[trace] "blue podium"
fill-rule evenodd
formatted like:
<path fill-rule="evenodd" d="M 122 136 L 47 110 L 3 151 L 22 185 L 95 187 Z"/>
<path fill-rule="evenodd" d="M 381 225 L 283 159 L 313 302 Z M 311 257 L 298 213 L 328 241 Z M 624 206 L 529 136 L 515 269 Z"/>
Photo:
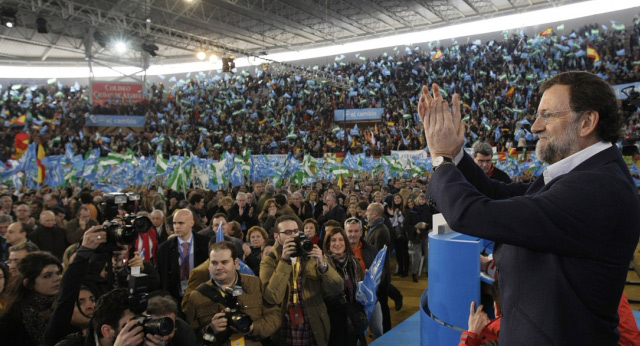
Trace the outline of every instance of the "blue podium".
<path fill-rule="evenodd" d="M 421 345 L 458 345 L 462 331 L 466 330 L 468 322 L 470 302 L 474 300 L 478 306 L 480 302 L 480 287 L 482 279 L 480 273 L 480 253 L 491 244 L 483 239 L 472 237 L 451 231 L 445 234 L 437 234 L 436 230 L 429 232 L 428 272 L 428 288 L 424 293 L 421 299 Z M 441 214 L 434 215 L 433 225 L 435 230 L 442 225 L 448 227 Z"/>

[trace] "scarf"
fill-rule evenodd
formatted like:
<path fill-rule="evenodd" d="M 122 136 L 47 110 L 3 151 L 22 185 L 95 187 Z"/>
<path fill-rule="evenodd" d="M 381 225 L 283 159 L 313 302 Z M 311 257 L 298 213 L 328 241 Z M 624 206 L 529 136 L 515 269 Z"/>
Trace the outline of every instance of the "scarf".
<path fill-rule="evenodd" d="M 49 321 L 49 316 L 52 310 L 52 306 L 56 296 L 43 296 L 36 294 L 32 294 L 23 301 L 21 305 L 22 321 L 25 328 L 35 344 L 41 346 L 44 342 L 44 332 Z"/>

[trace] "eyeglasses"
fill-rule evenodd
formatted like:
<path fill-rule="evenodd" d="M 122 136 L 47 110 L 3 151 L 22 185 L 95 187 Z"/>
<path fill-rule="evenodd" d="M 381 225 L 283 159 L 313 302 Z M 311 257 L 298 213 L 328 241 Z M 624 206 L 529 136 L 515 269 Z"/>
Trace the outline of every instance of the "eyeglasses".
<path fill-rule="evenodd" d="M 297 229 L 292 229 L 291 230 L 287 230 L 277 233 L 288 235 L 286 236 L 291 236 L 296 234 L 300 231 Z"/>
<path fill-rule="evenodd" d="M 534 114 L 536 121 L 539 117 L 542 118 L 543 123 L 547 124 L 550 119 L 556 117 L 561 114 L 569 112 L 571 112 L 571 110 L 561 110 L 563 111 L 545 112 L 538 112 Z"/>

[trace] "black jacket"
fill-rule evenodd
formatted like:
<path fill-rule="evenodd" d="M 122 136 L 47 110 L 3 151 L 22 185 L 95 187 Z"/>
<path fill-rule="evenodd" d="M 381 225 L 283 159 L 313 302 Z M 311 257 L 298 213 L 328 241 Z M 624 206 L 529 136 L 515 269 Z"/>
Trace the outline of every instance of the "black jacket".
<path fill-rule="evenodd" d="M 159 246 L 157 257 L 157 268 L 160 278 L 162 289 L 170 293 L 173 298 L 181 299 L 180 273 L 178 241 L 178 237 L 173 237 Z M 208 256 L 208 244 L 209 238 L 197 233 L 192 233 L 193 237 L 194 267 L 207 260 Z"/>

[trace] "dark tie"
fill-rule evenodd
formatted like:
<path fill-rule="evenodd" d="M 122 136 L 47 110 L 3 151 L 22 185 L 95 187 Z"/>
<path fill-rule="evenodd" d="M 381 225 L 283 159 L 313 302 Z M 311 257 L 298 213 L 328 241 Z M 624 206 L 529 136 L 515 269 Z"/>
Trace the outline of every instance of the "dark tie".
<path fill-rule="evenodd" d="M 183 260 L 181 267 L 181 275 L 180 277 L 181 281 L 184 280 L 188 280 L 189 274 L 189 247 L 190 243 L 184 242 L 182 244 L 183 250 L 182 248 Z"/>

